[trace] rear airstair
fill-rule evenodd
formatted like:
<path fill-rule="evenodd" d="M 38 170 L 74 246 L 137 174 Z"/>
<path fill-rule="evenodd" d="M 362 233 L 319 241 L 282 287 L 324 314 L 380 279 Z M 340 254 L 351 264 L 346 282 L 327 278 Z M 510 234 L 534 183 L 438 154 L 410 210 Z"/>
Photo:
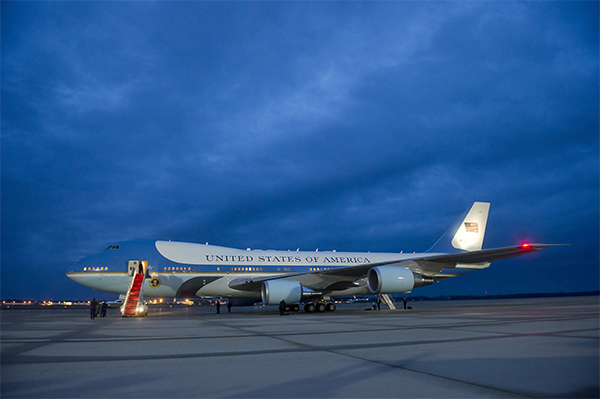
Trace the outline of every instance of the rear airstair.
<path fill-rule="evenodd" d="M 396 308 L 396 307 L 391 298 L 388 294 L 380 294 L 380 296 L 382 299 L 391 310 L 395 310 Z"/>
<path fill-rule="evenodd" d="M 133 276 L 126 296 L 123 304 L 121 308 L 122 317 L 141 316 L 146 316 L 148 311 L 147 307 L 143 301 L 143 284 L 145 277 L 145 270 L 148 262 L 134 261 L 129 261 L 129 274 Z"/>

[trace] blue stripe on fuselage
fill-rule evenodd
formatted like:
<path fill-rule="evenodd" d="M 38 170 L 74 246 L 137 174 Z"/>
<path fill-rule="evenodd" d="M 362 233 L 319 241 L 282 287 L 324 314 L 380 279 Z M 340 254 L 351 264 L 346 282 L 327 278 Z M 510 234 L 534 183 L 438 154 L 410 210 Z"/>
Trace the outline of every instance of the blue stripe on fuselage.
<path fill-rule="evenodd" d="M 116 243 L 100 253 L 83 258 L 68 268 L 67 273 L 105 273 L 126 272 L 128 268 L 128 262 L 132 260 L 141 260 L 148 261 L 150 272 L 161 273 L 180 273 L 184 274 L 199 273 L 260 274 L 271 274 L 300 273 L 314 271 L 321 271 L 345 267 L 350 265 L 330 266 L 316 265 L 312 266 L 287 264 L 267 265 L 227 264 L 199 264 L 191 265 L 174 262 L 161 255 L 156 248 L 155 241 L 145 240 L 141 241 L 131 241 Z"/>

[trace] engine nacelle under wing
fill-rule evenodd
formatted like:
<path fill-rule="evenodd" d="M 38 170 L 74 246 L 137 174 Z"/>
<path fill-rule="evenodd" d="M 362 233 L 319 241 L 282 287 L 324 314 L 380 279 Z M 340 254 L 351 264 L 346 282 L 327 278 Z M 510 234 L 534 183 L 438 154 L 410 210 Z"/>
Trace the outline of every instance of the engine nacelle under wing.
<path fill-rule="evenodd" d="M 278 305 L 283 299 L 288 304 L 298 303 L 302 297 L 302 287 L 300 283 L 296 281 L 276 280 L 264 281 L 261 288 L 262 302 L 268 305 Z"/>
<path fill-rule="evenodd" d="M 414 288 L 433 283 L 432 279 L 424 279 L 421 275 L 416 275 L 409 269 L 405 267 L 389 266 L 380 266 L 369 269 L 367 276 L 368 287 L 371 293 L 376 294 L 393 294 L 409 292 Z"/>

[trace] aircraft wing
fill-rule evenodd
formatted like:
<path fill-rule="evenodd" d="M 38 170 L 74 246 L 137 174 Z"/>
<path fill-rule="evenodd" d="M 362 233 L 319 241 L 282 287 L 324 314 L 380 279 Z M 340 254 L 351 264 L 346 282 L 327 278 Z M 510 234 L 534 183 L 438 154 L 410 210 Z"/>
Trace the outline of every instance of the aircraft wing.
<path fill-rule="evenodd" d="M 454 254 L 441 254 L 411 259 L 409 264 L 402 265 L 421 275 L 434 278 L 439 280 L 454 276 L 452 274 L 436 275 L 444 269 L 448 269 L 455 268 L 459 265 L 464 268 L 471 268 L 475 269 L 487 267 L 490 263 L 523 255 L 540 250 L 546 247 L 564 245 L 562 244 L 521 244 L 523 245 L 507 247 L 465 252 Z"/>
<path fill-rule="evenodd" d="M 478 268 L 477 265 L 487 265 L 492 262 L 519 256 L 540 250 L 545 247 L 561 245 L 562 244 L 525 244 L 517 246 L 464 252 L 454 254 L 418 254 L 413 258 L 407 258 L 383 262 L 366 264 L 320 271 L 255 278 L 242 278 L 234 280 L 229 283 L 230 288 L 246 291 L 260 291 L 263 281 L 282 279 L 299 282 L 304 286 L 313 290 L 330 290 L 347 288 L 358 285 L 358 280 L 366 277 L 368 270 L 373 267 L 382 266 L 392 266 L 407 267 L 412 271 L 427 277 L 435 278 L 436 274 L 447 268 L 454 268 L 458 264 L 465 266 L 470 265 L 474 268 Z"/>
<path fill-rule="evenodd" d="M 476 263 L 491 262 L 503 260 L 533 252 L 538 251 L 545 247 L 564 245 L 562 244 L 521 244 L 523 245 L 499 248 L 466 252 L 455 254 L 444 254 L 423 258 L 424 259 L 430 262 L 451 263 Z"/>

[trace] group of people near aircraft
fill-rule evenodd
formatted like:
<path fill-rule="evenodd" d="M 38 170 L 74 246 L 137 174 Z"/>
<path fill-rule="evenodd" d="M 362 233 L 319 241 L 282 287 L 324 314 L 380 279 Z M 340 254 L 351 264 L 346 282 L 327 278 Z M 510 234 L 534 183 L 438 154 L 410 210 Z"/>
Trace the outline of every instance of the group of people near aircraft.
<path fill-rule="evenodd" d="M 94 298 L 90 303 L 90 319 L 93 319 L 97 318 L 99 314 L 100 316 L 98 317 L 105 317 L 107 311 L 108 305 L 106 301 L 98 301 Z"/>

